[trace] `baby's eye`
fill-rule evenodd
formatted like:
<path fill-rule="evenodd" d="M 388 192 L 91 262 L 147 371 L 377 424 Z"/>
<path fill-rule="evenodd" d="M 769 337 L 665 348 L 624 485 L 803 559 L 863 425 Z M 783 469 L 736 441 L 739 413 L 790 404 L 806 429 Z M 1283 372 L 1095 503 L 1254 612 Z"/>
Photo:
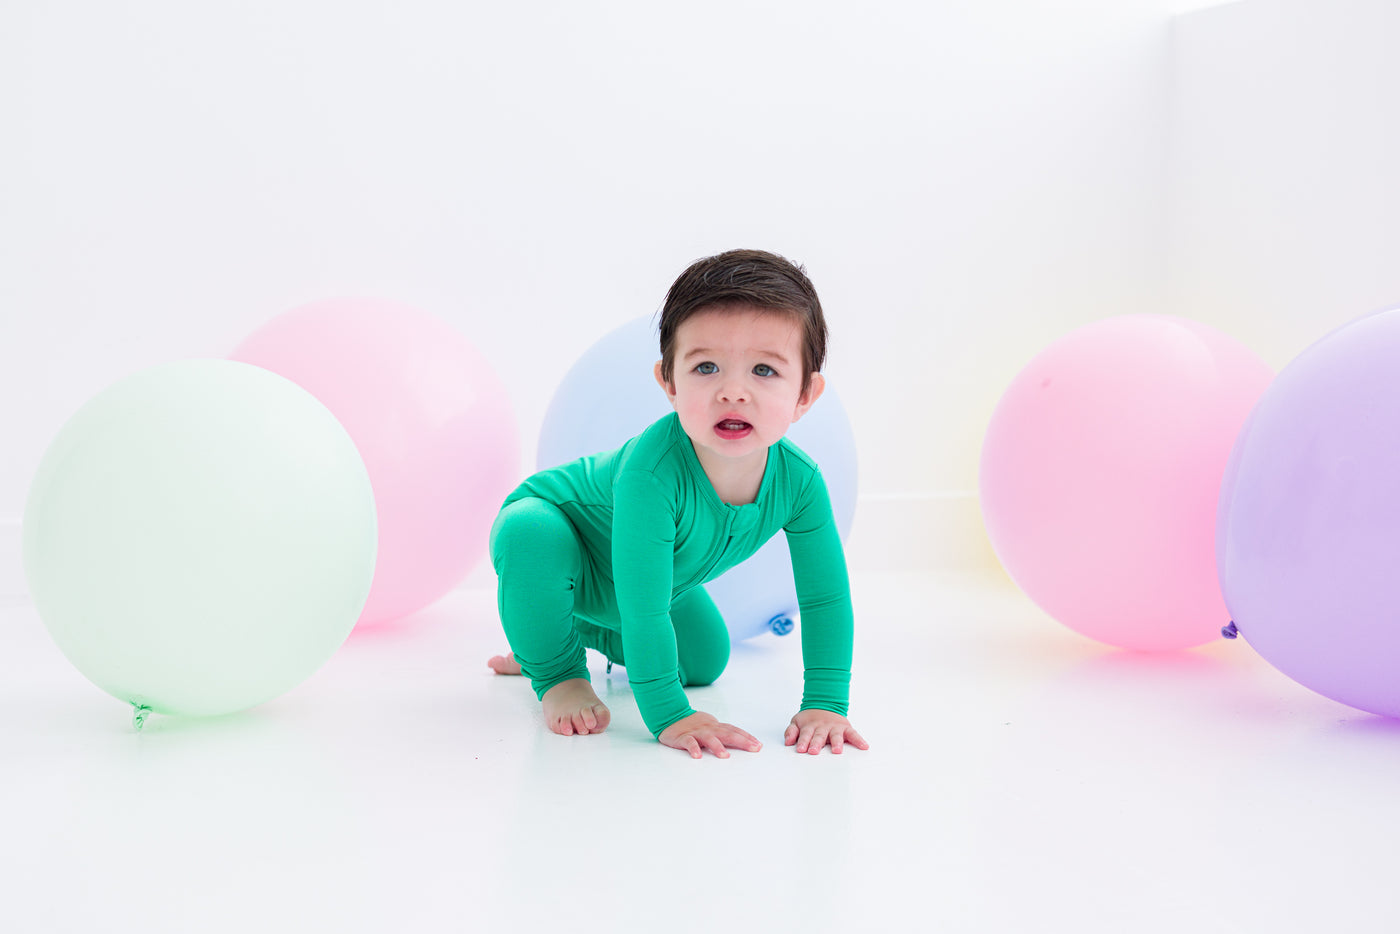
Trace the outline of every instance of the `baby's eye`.
<path fill-rule="evenodd" d="M 760 377 L 768 377 L 777 375 L 777 372 L 770 366 L 766 364 L 757 364 L 753 369 L 753 373 Z"/>
<path fill-rule="evenodd" d="M 717 372 L 718 368 L 716 364 L 707 361 L 699 364 L 695 367 L 695 372 L 705 375 L 711 375 Z"/>

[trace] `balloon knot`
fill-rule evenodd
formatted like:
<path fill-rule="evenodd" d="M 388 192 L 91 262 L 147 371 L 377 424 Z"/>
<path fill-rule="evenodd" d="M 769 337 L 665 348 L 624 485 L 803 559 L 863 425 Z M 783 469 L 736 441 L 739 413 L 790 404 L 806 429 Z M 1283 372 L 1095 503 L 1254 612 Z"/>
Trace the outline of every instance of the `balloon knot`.
<path fill-rule="evenodd" d="M 1232 620 L 1228 625 L 1222 628 L 1221 633 L 1224 638 L 1229 639 L 1236 639 L 1238 636 L 1238 629 L 1235 623 Z"/>
<path fill-rule="evenodd" d="M 140 704 L 133 704 L 133 727 L 138 733 L 142 730 L 151 711 L 150 707 Z"/>
<path fill-rule="evenodd" d="M 779 615 L 771 619 L 768 624 L 769 628 L 775 635 L 782 636 L 791 633 L 794 627 L 793 621 L 788 617 Z"/>

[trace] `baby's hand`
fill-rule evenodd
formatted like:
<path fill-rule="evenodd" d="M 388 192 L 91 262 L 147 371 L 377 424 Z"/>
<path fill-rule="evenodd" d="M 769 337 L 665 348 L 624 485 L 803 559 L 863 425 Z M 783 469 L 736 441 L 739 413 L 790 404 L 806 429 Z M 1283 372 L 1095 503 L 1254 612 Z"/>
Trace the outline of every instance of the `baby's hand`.
<path fill-rule="evenodd" d="M 730 724 L 722 723 L 708 713 L 696 712 L 671 724 L 662 731 L 658 738 L 660 742 L 667 746 L 688 751 L 692 758 L 699 759 L 703 754 L 702 750 L 708 747 L 718 758 L 729 758 L 728 747 L 755 752 L 761 750 L 761 742 L 745 731 Z"/>
<path fill-rule="evenodd" d="M 845 717 L 834 712 L 818 709 L 806 709 L 798 712 L 792 719 L 785 732 L 785 745 L 791 746 L 796 744 L 796 752 L 817 755 L 822 747 L 829 743 L 834 754 L 843 753 L 843 744 L 847 742 L 862 750 L 869 750 L 869 745 L 851 725 Z"/>

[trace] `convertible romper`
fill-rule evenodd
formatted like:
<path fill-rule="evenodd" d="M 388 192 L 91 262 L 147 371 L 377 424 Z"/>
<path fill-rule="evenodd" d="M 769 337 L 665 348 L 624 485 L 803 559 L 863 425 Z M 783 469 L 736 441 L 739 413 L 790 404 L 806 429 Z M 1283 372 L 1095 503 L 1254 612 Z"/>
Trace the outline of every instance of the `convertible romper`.
<path fill-rule="evenodd" d="M 491 531 L 490 551 L 498 579 L 498 611 L 512 651 L 539 697 L 564 679 L 589 678 L 584 649 L 589 646 L 625 668 L 643 720 L 654 735 L 693 712 L 681 686 L 708 684 L 722 673 L 729 656 L 729 634 L 718 611 L 701 586 L 753 554 L 781 528 L 787 535 L 800 614 L 805 679 L 801 707 L 847 713 L 854 619 L 845 560 L 826 487 L 814 462 L 786 438 L 771 446 L 756 502 L 737 507 L 720 501 L 674 412 L 614 451 L 587 457 L 533 475 L 509 495 Z"/>

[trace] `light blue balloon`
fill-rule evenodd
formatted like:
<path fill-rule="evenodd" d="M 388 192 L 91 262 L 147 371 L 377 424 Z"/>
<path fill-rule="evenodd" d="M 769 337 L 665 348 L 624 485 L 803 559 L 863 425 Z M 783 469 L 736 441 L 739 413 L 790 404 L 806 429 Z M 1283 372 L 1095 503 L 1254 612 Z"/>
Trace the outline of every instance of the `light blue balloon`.
<path fill-rule="evenodd" d="M 601 338 L 572 366 L 556 390 L 541 427 L 537 459 L 539 470 L 557 466 L 577 458 L 617 448 L 673 409 L 653 377 L 653 366 L 660 357 L 658 332 L 650 316 L 626 323 Z M 769 631 L 783 636 L 792 630 L 798 607 L 786 537 L 779 533 L 750 558 L 705 586 L 724 616 L 732 637 L 740 641 Z M 857 487 L 857 459 L 854 435 L 844 406 L 829 380 L 823 396 L 788 432 L 787 438 L 818 462 L 827 486 L 841 537 L 847 538 L 854 518 Z"/>

